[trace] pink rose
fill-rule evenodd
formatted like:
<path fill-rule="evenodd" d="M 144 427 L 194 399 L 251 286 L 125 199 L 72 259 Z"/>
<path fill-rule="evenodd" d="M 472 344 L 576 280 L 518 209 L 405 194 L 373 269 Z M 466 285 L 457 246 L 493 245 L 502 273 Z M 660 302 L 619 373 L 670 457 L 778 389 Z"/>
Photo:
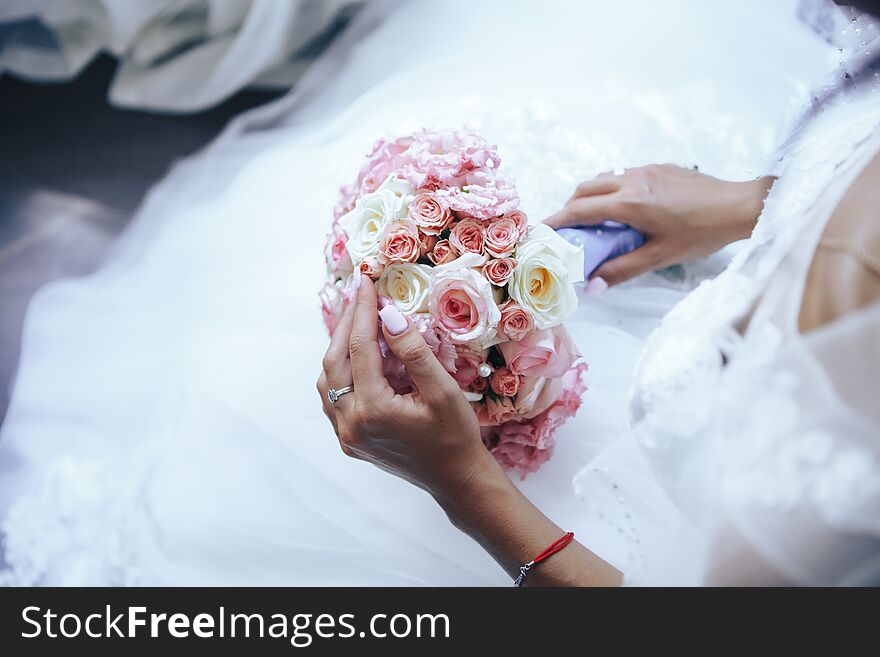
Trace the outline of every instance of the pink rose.
<path fill-rule="evenodd" d="M 391 222 L 385 226 L 380 242 L 378 259 L 382 265 L 415 262 L 419 257 L 421 245 L 417 228 L 413 222 L 405 220 Z"/>
<path fill-rule="evenodd" d="M 519 419 L 512 399 L 508 397 L 501 397 L 496 399 L 488 396 L 478 409 L 478 421 L 481 426 L 499 425 L 510 421 Z"/>
<path fill-rule="evenodd" d="M 453 341 L 459 343 L 475 342 L 485 344 L 496 336 L 495 328 L 500 318 L 500 312 L 494 300 L 491 286 L 481 274 L 472 269 L 462 268 L 442 272 L 434 277 L 429 298 L 429 310 L 438 323 L 448 330 Z"/>
<path fill-rule="evenodd" d="M 489 388 L 489 378 L 478 376 L 473 379 L 468 387 L 468 389 L 472 392 L 480 394 L 485 394 Z"/>
<path fill-rule="evenodd" d="M 451 246 L 449 240 L 439 240 L 434 246 L 433 251 L 427 255 L 429 260 L 436 265 L 444 264 L 450 262 L 456 258 L 456 255 Z"/>
<path fill-rule="evenodd" d="M 564 327 L 560 325 L 552 328 L 527 334 L 522 340 L 505 342 L 498 345 L 507 365 L 512 372 L 525 376 L 560 377 L 568 371 L 580 354 Z"/>
<path fill-rule="evenodd" d="M 453 373 L 453 378 L 463 387 L 472 386 L 477 379 L 484 379 L 478 375 L 478 366 L 485 362 L 487 354 L 483 351 L 479 351 L 463 346 L 458 346 L 456 349 L 457 353 L 455 361 L 455 369 Z"/>
<path fill-rule="evenodd" d="M 502 217 L 491 221 L 485 231 L 485 249 L 491 255 L 497 258 L 503 258 L 511 255 L 520 236 L 518 227 L 515 221 L 508 217 Z"/>
<path fill-rule="evenodd" d="M 493 259 L 486 263 L 482 269 L 483 275 L 494 285 L 501 287 L 505 286 L 513 275 L 516 264 L 515 260 L 506 256 L 505 258 Z"/>
<path fill-rule="evenodd" d="M 345 278 L 353 269 L 353 265 L 350 256 L 346 247 L 347 235 L 338 222 L 334 221 L 325 246 L 325 260 L 327 264 L 328 271 L 332 277 L 338 279 Z"/>
<path fill-rule="evenodd" d="M 452 247 L 459 253 L 465 253 L 469 252 L 479 254 L 483 254 L 485 234 L 483 223 L 475 219 L 470 218 L 466 218 L 454 224 L 449 237 L 449 241 Z"/>
<path fill-rule="evenodd" d="M 422 232 L 431 235 L 438 235 L 450 225 L 454 219 L 454 215 L 450 209 L 441 203 L 431 194 L 424 193 L 417 195 L 409 204 L 409 217 L 418 225 Z"/>
<path fill-rule="evenodd" d="M 458 351 L 456 347 L 449 338 L 449 334 L 442 327 L 438 326 L 433 318 L 424 313 L 414 313 L 410 317 L 413 324 L 425 340 L 431 350 L 446 370 L 454 375 L 457 369 Z"/>
<path fill-rule="evenodd" d="M 378 258 L 371 256 L 362 260 L 358 268 L 359 273 L 369 276 L 373 280 L 377 279 L 381 274 L 384 269 L 384 265 L 380 263 Z"/>
<path fill-rule="evenodd" d="M 493 391 L 498 395 L 504 397 L 513 397 L 517 395 L 522 381 L 521 377 L 513 373 L 506 367 L 501 367 L 494 372 L 491 377 L 490 384 Z"/>
<path fill-rule="evenodd" d="M 419 255 L 422 257 L 426 256 L 432 252 L 438 241 L 438 237 L 435 235 L 431 235 L 420 231 L 419 233 L 420 247 Z"/>
<path fill-rule="evenodd" d="M 522 377 L 522 383 L 517 396 L 515 405 L 519 415 L 527 420 L 542 413 L 559 400 L 564 390 L 562 379 L 558 377 L 551 378 L 539 377 Z"/>
<path fill-rule="evenodd" d="M 500 307 L 501 314 L 501 318 L 498 325 L 498 332 L 509 340 L 516 341 L 521 341 L 534 327 L 532 316 L 527 310 L 521 307 L 513 300 L 509 300 Z"/>
<path fill-rule="evenodd" d="M 528 219 L 525 213 L 518 209 L 507 213 L 504 217 L 513 220 L 517 227 L 518 233 L 520 238 L 524 238 L 528 232 Z"/>

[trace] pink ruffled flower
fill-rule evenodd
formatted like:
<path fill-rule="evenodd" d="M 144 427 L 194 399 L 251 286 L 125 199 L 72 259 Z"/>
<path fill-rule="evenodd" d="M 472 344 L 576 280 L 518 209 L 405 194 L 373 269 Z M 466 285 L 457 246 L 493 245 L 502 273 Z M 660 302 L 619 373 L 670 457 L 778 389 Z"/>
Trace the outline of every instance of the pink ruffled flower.
<path fill-rule="evenodd" d="M 514 341 L 521 341 L 534 327 L 533 319 L 529 311 L 521 307 L 514 300 L 509 300 L 500 307 L 501 314 L 501 318 L 498 325 L 498 330 L 499 334 L 508 339 Z"/>
<path fill-rule="evenodd" d="M 524 376 L 547 377 L 561 377 L 581 355 L 564 326 L 560 325 L 549 329 L 530 333 L 520 340 L 500 343 L 498 347 L 511 371 Z"/>
<path fill-rule="evenodd" d="M 454 224 L 450 233 L 449 240 L 450 245 L 459 253 L 473 253 L 482 254 L 484 247 L 485 232 L 483 224 L 481 222 L 471 218 L 466 218 Z"/>
<path fill-rule="evenodd" d="M 454 214 L 448 207 L 440 203 L 433 194 L 424 193 L 417 195 L 409 204 L 409 217 L 418 225 L 422 232 L 431 235 L 438 235 L 451 225 L 454 219 Z"/>
<path fill-rule="evenodd" d="M 356 201 L 358 197 L 358 188 L 354 185 L 343 185 L 339 191 L 339 197 L 333 211 L 334 220 L 337 220 L 352 210 L 355 206 Z"/>
<path fill-rule="evenodd" d="M 481 183 L 474 183 L 461 186 L 438 190 L 436 194 L 446 206 L 461 214 L 483 220 L 488 220 L 513 211 L 519 205 L 519 197 L 512 182 L 503 178 L 485 180 Z"/>
<path fill-rule="evenodd" d="M 490 385 L 492 390 L 498 395 L 504 397 L 512 397 L 516 396 L 520 388 L 523 379 L 518 375 L 514 374 L 506 367 L 501 367 L 493 372 L 490 379 Z"/>
<path fill-rule="evenodd" d="M 413 135 L 412 140 L 402 158 L 401 173 L 416 188 L 435 188 L 456 185 L 467 179 L 474 172 L 483 171 L 494 174 L 494 170 L 500 165 L 500 159 L 495 148 L 478 135 L 467 131 L 437 131 L 421 130 Z"/>
<path fill-rule="evenodd" d="M 514 272 L 516 264 L 515 260 L 506 256 L 505 258 L 493 259 L 486 263 L 482 268 L 483 275 L 494 285 L 501 287 L 506 286 Z"/>
<path fill-rule="evenodd" d="M 385 226 L 380 240 L 378 260 L 382 265 L 414 262 L 419 258 L 422 246 L 419 235 L 419 231 L 414 222 L 407 220 L 392 221 Z"/>
<path fill-rule="evenodd" d="M 407 159 L 404 155 L 413 142 L 413 135 L 394 139 L 382 139 L 378 140 L 369 154 L 365 163 L 362 167 L 358 176 L 357 182 L 354 186 L 355 192 L 355 198 L 374 191 L 393 173 L 400 169 Z"/>
<path fill-rule="evenodd" d="M 492 220 L 485 229 L 485 248 L 488 253 L 496 258 L 504 258 L 510 256 L 513 252 L 517 242 L 520 236 L 518 227 L 515 221 L 507 216 Z"/>
<path fill-rule="evenodd" d="M 456 259 L 456 253 L 452 248 L 448 240 L 439 240 L 435 245 L 432 251 L 427 256 L 430 261 L 436 265 L 444 264 L 452 261 Z"/>
<path fill-rule="evenodd" d="M 405 179 L 416 189 L 434 189 L 465 184 L 474 174 L 494 175 L 494 171 L 501 163 L 495 148 L 478 135 L 466 131 L 432 130 L 423 129 L 409 136 L 393 139 L 381 139 L 376 142 L 360 172 L 355 186 L 342 190 L 339 206 L 353 205 L 353 200 L 366 193 L 374 191 L 393 173 Z"/>

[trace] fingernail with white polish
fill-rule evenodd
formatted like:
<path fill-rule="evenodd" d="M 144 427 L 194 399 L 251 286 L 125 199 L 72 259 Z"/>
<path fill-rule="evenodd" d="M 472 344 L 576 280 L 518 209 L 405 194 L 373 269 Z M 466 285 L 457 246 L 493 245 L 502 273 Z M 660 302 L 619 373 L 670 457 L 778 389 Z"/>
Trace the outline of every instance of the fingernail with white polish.
<path fill-rule="evenodd" d="M 609 287 L 607 282 L 601 277 L 597 276 L 589 280 L 585 289 L 587 295 L 594 295 L 603 292 Z"/>
<path fill-rule="evenodd" d="M 405 318 L 394 305 L 388 305 L 381 309 L 379 313 L 384 326 L 391 335 L 399 335 L 407 329 L 408 325 Z"/>

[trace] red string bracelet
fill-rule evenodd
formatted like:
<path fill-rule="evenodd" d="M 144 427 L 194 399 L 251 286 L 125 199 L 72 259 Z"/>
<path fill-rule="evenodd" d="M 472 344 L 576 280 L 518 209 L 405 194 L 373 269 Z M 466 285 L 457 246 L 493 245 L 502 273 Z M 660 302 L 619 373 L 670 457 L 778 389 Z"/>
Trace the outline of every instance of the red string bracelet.
<path fill-rule="evenodd" d="M 519 567 L 520 573 L 514 581 L 513 584 L 514 587 L 521 587 L 524 579 L 528 571 L 533 567 L 563 549 L 574 539 L 574 532 L 568 532 L 536 556 L 529 562 Z"/>

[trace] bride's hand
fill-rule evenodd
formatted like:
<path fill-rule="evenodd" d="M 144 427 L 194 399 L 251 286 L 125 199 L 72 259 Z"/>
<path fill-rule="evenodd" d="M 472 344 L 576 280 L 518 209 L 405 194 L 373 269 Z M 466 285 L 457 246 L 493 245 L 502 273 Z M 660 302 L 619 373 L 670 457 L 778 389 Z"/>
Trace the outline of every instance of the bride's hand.
<path fill-rule="evenodd" d="M 347 455 L 368 461 L 425 489 L 440 501 L 447 501 L 458 493 L 472 476 L 504 476 L 481 442 L 479 426 L 473 410 L 455 381 L 442 366 L 421 336 L 392 305 L 382 311 L 384 337 L 391 350 L 402 362 L 417 389 L 414 394 L 396 395 L 385 378 L 378 341 L 377 300 L 375 289 L 369 278 L 363 276 L 356 300 L 349 307 L 333 335 L 318 385 L 325 411 L 336 431 L 342 449 Z M 328 387 L 341 388 L 353 382 L 354 391 L 341 397 L 332 405 L 327 398 Z"/>
<path fill-rule="evenodd" d="M 643 273 L 706 256 L 732 242 L 749 236 L 762 209 L 764 200 L 774 180 L 770 177 L 744 182 L 733 182 L 717 179 L 693 170 L 667 164 L 628 169 L 622 174 L 605 173 L 581 184 L 560 212 L 544 221 L 555 228 L 567 226 L 595 224 L 608 219 L 628 224 L 645 234 L 646 242 L 642 247 L 604 263 L 591 277 L 602 279 L 611 286 Z"/>
<path fill-rule="evenodd" d="M 402 362 L 418 390 L 414 394 L 396 395 L 385 378 L 378 341 L 377 300 L 374 284 L 363 276 L 356 301 L 349 306 L 333 335 L 318 385 L 325 411 L 336 432 L 343 451 L 413 483 L 431 493 L 456 526 L 477 540 L 513 578 L 521 565 L 565 533 L 550 520 L 521 493 L 482 444 L 477 418 L 455 380 L 447 373 L 416 329 L 391 305 L 381 311 L 384 335 L 391 350 Z M 527 585 L 619 585 L 621 573 L 574 540 L 566 549 L 528 576 Z M 338 389 L 354 383 L 354 391 L 331 404 L 327 398 L 328 386 Z"/>

